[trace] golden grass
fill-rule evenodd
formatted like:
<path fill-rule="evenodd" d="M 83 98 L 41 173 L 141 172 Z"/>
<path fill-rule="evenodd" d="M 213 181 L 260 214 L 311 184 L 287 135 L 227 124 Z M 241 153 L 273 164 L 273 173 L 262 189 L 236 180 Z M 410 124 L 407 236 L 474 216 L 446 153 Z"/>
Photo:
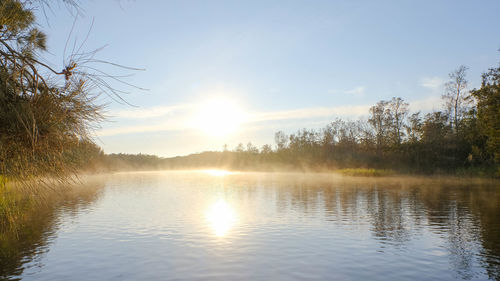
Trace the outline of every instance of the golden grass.
<path fill-rule="evenodd" d="M 21 189 L 17 189 L 13 185 L 5 183 L 0 182 L 0 232 L 8 231 L 17 232 L 17 227 L 24 218 L 26 214 L 26 210 L 32 208 L 35 202 L 33 196 Z"/>
<path fill-rule="evenodd" d="M 396 173 L 392 170 L 384 169 L 362 168 L 351 168 L 347 169 L 340 169 L 335 172 L 337 172 L 345 176 L 350 176 L 369 177 L 382 177 L 391 176 L 395 174 Z"/>

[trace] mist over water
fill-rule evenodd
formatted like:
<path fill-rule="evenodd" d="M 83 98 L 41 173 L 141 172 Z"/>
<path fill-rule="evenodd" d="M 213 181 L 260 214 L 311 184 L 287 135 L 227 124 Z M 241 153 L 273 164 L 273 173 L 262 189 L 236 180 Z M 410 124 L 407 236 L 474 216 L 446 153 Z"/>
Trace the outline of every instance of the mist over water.
<path fill-rule="evenodd" d="M 8 280 L 257 280 L 500 280 L 500 190 L 497 183 L 403 178 L 370 179 L 345 177 L 327 174 L 263 173 L 238 173 L 210 170 L 197 171 L 116 173 L 107 177 L 91 178 L 94 192 L 74 194 L 73 200 L 48 209 L 44 220 L 36 219 L 31 226 L 32 239 L 3 251 L 18 254 L 2 255 L 2 277 Z"/>

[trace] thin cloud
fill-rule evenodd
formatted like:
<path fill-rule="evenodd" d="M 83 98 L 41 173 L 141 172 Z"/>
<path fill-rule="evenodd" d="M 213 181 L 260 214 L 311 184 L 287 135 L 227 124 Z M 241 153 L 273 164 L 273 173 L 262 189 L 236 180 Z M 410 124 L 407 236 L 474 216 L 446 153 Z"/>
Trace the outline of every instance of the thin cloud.
<path fill-rule="evenodd" d="M 149 125 L 142 125 L 122 127 L 115 128 L 111 128 L 103 129 L 96 133 L 100 137 L 105 136 L 110 136 L 126 134 L 142 133 L 149 132 L 172 131 L 177 131 L 189 128 L 186 124 L 181 123 L 169 122 L 169 123 Z"/>
<path fill-rule="evenodd" d="M 433 91 L 436 91 L 441 90 L 445 82 L 442 78 L 438 77 L 425 77 L 421 79 L 421 81 L 420 85 L 425 88 L 429 89 Z"/>
<path fill-rule="evenodd" d="M 287 120 L 295 120 L 326 119 L 336 117 L 347 117 L 360 116 L 367 113 L 369 106 L 342 106 L 338 107 L 316 107 L 282 111 L 262 112 L 258 112 L 247 114 L 247 117 L 241 126 L 247 127 L 257 123 Z M 142 109 L 143 115 L 137 114 L 138 111 L 131 111 L 135 114 L 134 117 L 126 116 L 130 118 L 150 118 L 154 116 L 159 116 L 161 120 L 156 120 L 154 124 L 147 124 L 121 127 L 117 127 L 102 129 L 96 133 L 99 136 L 109 136 L 125 134 L 131 134 L 148 132 L 169 131 L 189 130 L 196 127 L 193 122 L 196 113 L 190 110 L 192 106 L 177 107 L 175 116 L 167 116 L 157 113 L 146 114 L 149 110 L 156 112 L 151 109 Z"/>
<path fill-rule="evenodd" d="M 432 96 L 427 98 L 413 101 L 410 101 L 410 109 L 414 112 L 419 111 L 426 112 L 430 112 L 436 110 L 440 108 L 442 104 L 442 101 L 440 97 Z"/>
<path fill-rule="evenodd" d="M 369 106 L 341 106 L 337 107 L 317 107 L 283 111 L 265 112 L 259 113 L 255 113 L 251 115 L 247 123 L 270 121 L 288 120 L 301 119 L 308 119 L 324 117 L 343 116 L 358 116 L 366 114 L 368 112 Z"/>
<path fill-rule="evenodd" d="M 314 107 L 280 111 L 260 112 L 251 112 L 246 114 L 246 118 L 241 126 L 245 130 L 249 128 L 272 128 L 282 126 L 284 120 L 289 124 L 294 123 L 298 125 L 303 123 L 320 122 L 326 123 L 336 117 L 347 118 L 355 118 L 369 115 L 369 108 L 373 105 L 360 105 L 358 106 Z M 196 115 L 195 105 L 177 105 L 179 106 L 145 108 L 140 110 L 133 110 L 129 112 L 132 116 L 126 116 L 130 118 L 148 118 L 159 117 L 153 125 L 149 119 L 147 124 L 144 119 L 144 124 L 131 126 L 104 128 L 97 132 L 97 136 L 111 136 L 125 134 L 135 134 L 149 132 L 172 131 L 192 130 L 196 128 L 196 124 L 192 123 Z M 425 99 L 410 101 L 410 107 L 413 112 L 420 110 L 426 112 L 434 110 L 441 105 L 440 97 L 430 97 Z M 166 114 L 175 111 L 175 115 Z"/>
<path fill-rule="evenodd" d="M 344 92 L 347 94 L 356 95 L 363 95 L 365 92 L 365 87 L 363 86 L 359 86 L 355 88 Z"/>
<path fill-rule="evenodd" d="M 145 119 L 165 116 L 174 112 L 182 111 L 194 107 L 190 104 L 180 104 L 182 105 L 168 106 L 158 106 L 147 108 L 141 108 L 126 110 L 119 110 L 110 112 L 109 115 L 112 117 L 127 119 Z"/>

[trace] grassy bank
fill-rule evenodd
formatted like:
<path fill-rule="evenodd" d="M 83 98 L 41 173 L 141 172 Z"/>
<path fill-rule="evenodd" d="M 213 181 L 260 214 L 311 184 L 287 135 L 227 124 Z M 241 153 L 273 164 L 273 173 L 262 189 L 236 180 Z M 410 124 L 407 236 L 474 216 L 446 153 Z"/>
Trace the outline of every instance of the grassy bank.
<path fill-rule="evenodd" d="M 9 183 L 3 178 L 0 183 L 0 232 L 17 232 L 17 227 L 23 219 L 26 213 L 26 210 L 35 205 L 35 201 L 32 194 L 22 190 L 21 188 L 17 188 L 14 184 Z"/>
<path fill-rule="evenodd" d="M 89 194 L 95 194 L 97 190 L 93 183 L 95 181 L 91 180 L 89 182 L 85 179 L 81 182 L 77 180 L 70 180 L 62 182 L 54 180 L 48 180 L 28 182 L 10 182 L 2 178 L 0 182 L 0 233 L 10 232 L 15 233 L 26 225 L 32 215 L 42 212 L 42 210 L 52 209 L 61 204 L 68 204 L 78 197 L 88 197 Z M 98 175 L 92 178 L 98 179 Z M 81 184 L 85 180 L 86 184 Z"/>
<path fill-rule="evenodd" d="M 44 187 L 35 190 L 4 181 L 0 186 L 0 276 L 7 276 L 20 268 L 22 264 L 28 261 L 32 254 L 36 254 L 36 249 L 49 243 L 51 233 L 57 230 L 55 226 L 59 217 L 59 208 L 64 205 L 64 210 L 71 211 L 77 209 L 94 202 L 102 185 L 100 181 L 87 180 L 85 185 L 79 184 L 69 185 L 55 184 L 50 187 Z"/>
<path fill-rule="evenodd" d="M 371 177 L 382 177 L 391 176 L 396 174 L 395 171 L 386 169 L 361 168 L 351 168 L 347 169 L 343 169 L 337 170 L 335 172 L 339 173 L 345 176 L 352 176 Z"/>

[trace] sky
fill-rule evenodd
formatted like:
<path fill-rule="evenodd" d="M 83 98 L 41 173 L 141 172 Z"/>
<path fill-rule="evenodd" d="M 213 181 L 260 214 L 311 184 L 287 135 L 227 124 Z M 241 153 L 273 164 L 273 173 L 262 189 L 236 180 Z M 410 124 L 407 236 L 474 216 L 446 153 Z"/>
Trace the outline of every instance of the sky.
<path fill-rule="evenodd" d="M 472 1 L 468 0 L 320 1 L 261 1 L 257 0 L 247 1 L 139 1 L 95 0 L 80 2 L 81 13 L 78 17 L 62 5 L 37 13 L 41 29 L 48 34 L 48 52 L 43 56 L 55 69 L 62 69 L 70 54 L 78 50 L 99 50 L 96 59 L 142 69 L 138 71 L 120 68 L 107 64 L 91 65 L 112 76 L 133 75 L 120 78 L 126 85 L 108 78 L 110 85 L 127 93 L 121 95 L 127 103 L 102 95 L 98 102 L 106 103 L 107 120 L 95 131 L 97 144 L 107 153 L 142 153 L 168 157 L 212 150 L 222 150 L 223 145 L 233 148 L 239 143 L 251 142 L 255 145 L 273 144 L 276 130 L 292 133 L 302 128 L 320 128 L 337 118 L 350 119 L 367 118 L 369 108 L 378 101 L 399 97 L 410 103 L 410 110 L 428 112 L 441 109 L 441 98 L 450 72 L 462 65 L 469 67 L 468 78 L 471 89 L 479 87 L 481 73 L 500 63 L 500 0 Z"/>

